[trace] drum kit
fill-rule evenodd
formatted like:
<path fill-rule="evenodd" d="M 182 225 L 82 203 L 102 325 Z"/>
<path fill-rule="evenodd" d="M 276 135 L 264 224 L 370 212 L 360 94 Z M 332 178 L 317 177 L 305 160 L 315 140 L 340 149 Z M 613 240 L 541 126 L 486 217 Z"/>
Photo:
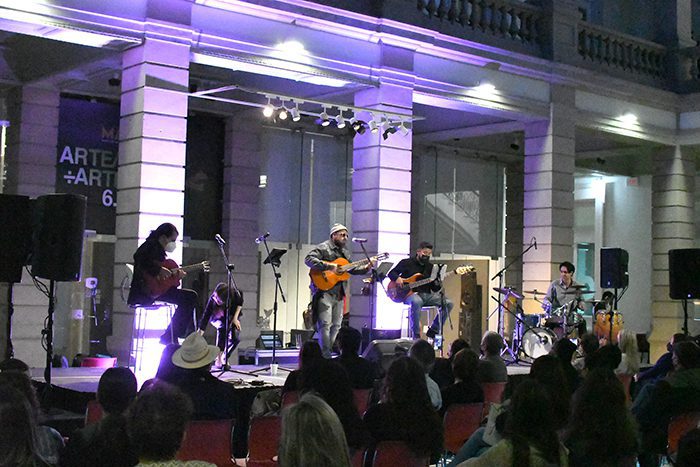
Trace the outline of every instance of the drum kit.
<path fill-rule="evenodd" d="M 590 304 L 594 305 L 605 302 L 598 300 L 585 300 L 581 297 L 586 294 L 592 294 L 596 291 L 584 290 L 584 285 L 576 285 L 572 287 L 578 289 L 577 297 L 557 308 L 552 308 L 551 303 L 539 299 L 546 294 L 537 290 L 525 291 L 521 294 L 510 288 L 494 288 L 493 290 L 505 296 L 504 300 L 500 303 L 501 307 L 514 316 L 516 321 L 513 331 L 512 348 L 505 350 L 517 361 L 520 354 L 529 359 L 533 360 L 549 353 L 557 340 L 564 338 L 578 338 L 580 326 L 584 322 L 582 304 Z M 512 305 L 517 300 L 523 299 L 525 295 L 530 295 L 534 300 L 542 304 L 543 314 L 525 314 L 520 306 L 516 302 L 517 312 Z M 599 337 L 607 336 L 610 330 L 609 313 L 604 310 L 596 312 L 594 332 Z M 622 316 L 619 312 L 614 314 L 613 325 L 614 336 L 622 327 Z"/>

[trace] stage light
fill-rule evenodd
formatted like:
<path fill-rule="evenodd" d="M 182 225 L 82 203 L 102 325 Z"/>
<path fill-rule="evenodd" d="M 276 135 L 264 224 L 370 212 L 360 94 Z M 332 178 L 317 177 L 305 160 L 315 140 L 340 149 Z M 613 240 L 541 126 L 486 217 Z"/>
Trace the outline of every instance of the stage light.
<path fill-rule="evenodd" d="M 319 117 L 321 121 L 321 126 L 325 127 L 329 125 L 330 123 L 330 119 L 327 112 L 327 109 L 324 105 L 322 113 L 319 116 Z"/>
<path fill-rule="evenodd" d="M 274 107 L 272 106 L 270 98 L 268 96 L 268 100 L 266 105 L 263 109 L 263 115 L 268 118 L 269 118 L 273 115 L 274 111 Z"/>
<path fill-rule="evenodd" d="M 335 117 L 335 120 L 337 128 L 341 129 L 345 128 L 346 124 L 345 118 L 342 116 L 342 112 Z"/>
<path fill-rule="evenodd" d="M 368 123 L 368 126 L 371 132 L 373 133 L 377 133 L 379 128 L 377 122 L 376 122 L 373 117 Z"/>
<path fill-rule="evenodd" d="M 403 136 L 409 135 L 408 134 L 410 130 L 406 125 L 406 122 L 402 120 L 398 128 L 398 129 Z"/>
<path fill-rule="evenodd" d="M 296 122 L 300 121 L 301 117 L 300 113 L 299 112 L 298 106 L 297 104 L 294 108 L 290 109 L 290 113 L 292 118 L 292 121 Z"/>
<path fill-rule="evenodd" d="M 279 110 L 278 117 L 281 120 L 286 120 L 288 117 L 288 112 L 287 110 L 284 106 Z"/>
<path fill-rule="evenodd" d="M 392 126 L 389 126 L 383 133 L 383 139 L 386 140 L 390 134 L 396 133 L 397 132 L 397 128 Z"/>

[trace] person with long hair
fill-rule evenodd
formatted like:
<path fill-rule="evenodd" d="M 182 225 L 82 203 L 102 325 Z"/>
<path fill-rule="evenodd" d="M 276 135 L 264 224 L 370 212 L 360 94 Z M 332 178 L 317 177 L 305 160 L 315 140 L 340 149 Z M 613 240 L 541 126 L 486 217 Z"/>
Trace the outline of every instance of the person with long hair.
<path fill-rule="evenodd" d="M 228 359 L 240 343 L 240 336 L 241 326 L 240 319 L 242 315 L 241 312 L 244 301 L 242 292 L 235 287 L 229 288 L 228 284 L 221 282 L 216 285 L 205 306 L 203 314 L 200 320 L 198 328 L 203 333 L 209 323 L 217 329 L 217 333 L 216 344 L 221 351 L 214 366 L 219 367 L 226 363 Z M 225 312 L 228 300 L 228 321 Z M 228 349 L 225 356 L 224 353 L 228 344 Z M 228 323 L 228 330 L 225 328 Z"/>
<path fill-rule="evenodd" d="M 626 403 L 626 395 L 622 384 L 611 371 L 603 369 L 595 369 L 587 376 L 579 390 L 573 395 L 572 414 L 564 435 L 564 442 L 570 450 L 570 464 L 574 467 L 635 467 L 637 454 L 636 430 L 631 413 Z"/>
<path fill-rule="evenodd" d="M 36 423 L 32 406 L 25 396 L 17 389 L 9 385 L 0 385 L 0 465 L 18 467 L 46 467 L 51 465 L 43 460 L 37 450 Z"/>
<path fill-rule="evenodd" d="M 540 383 L 533 379 L 528 379 L 518 385 L 512 397 L 512 405 L 504 431 L 505 438 L 489 449 L 479 457 L 469 459 L 459 465 L 460 467 L 503 466 L 521 467 L 568 466 L 567 450 L 559 441 L 556 431 L 557 427 L 552 400 L 547 389 Z"/>
<path fill-rule="evenodd" d="M 619 374 L 633 376 L 639 372 L 640 366 L 640 355 L 637 342 L 636 335 L 631 331 L 624 329 L 618 333 L 618 346 L 621 352 L 621 361 L 614 373 Z"/>
<path fill-rule="evenodd" d="M 284 409 L 282 413 L 282 427 L 278 458 L 279 467 L 302 467 L 313 466 L 336 467 L 350 467 L 351 463 L 343 427 L 338 417 L 332 408 L 321 398 L 311 393 L 307 393 L 301 397 L 300 401 Z"/>
<path fill-rule="evenodd" d="M 156 300 L 174 304 L 176 309 L 171 322 L 161 337 L 161 342 L 165 345 L 185 336 L 189 325 L 192 321 L 193 311 L 197 303 L 197 293 L 192 290 L 173 287 L 156 297 L 147 287 L 147 276 L 161 280 L 169 280 L 173 278 L 181 279 L 186 274 L 181 268 L 174 271 L 161 266 L 167 257 L 166 253 L 172 253 L 176 247 L 176 241 L 179 235 L 177 228 L 172 223 L 163 223 L 150 233 L 146 239 L 138 248 L 134 254 L 134 272 L 127 302 L 131 305 L 150 305 Z"/>
<path fill-rule="evenodd" d="M 285 380 L 282 391 L 282 393 L 292 391 L 296 391 L 300 389 L 300 383 L 303 373 L 309 371 L 323 360 L 323 356 L 321 348 L 318 342 L 314 340 L 308 340 L 302 344 L 299 353 L 299 368 L 290 372 Z"/>
<path fill-rule="evenodd" d="M 420 457 L 439 456 L 443 443 L 443 427 L 442 422 L 432 405 L 428 393 L 424 371 L 418 362 L 408 357 L 400 357 L 391 364 L 384 381 L 382 398 L 380 403 L 369 408 L 364 416 L 365 423 L 374 442 L 387 441 L 403 441 Z"/>

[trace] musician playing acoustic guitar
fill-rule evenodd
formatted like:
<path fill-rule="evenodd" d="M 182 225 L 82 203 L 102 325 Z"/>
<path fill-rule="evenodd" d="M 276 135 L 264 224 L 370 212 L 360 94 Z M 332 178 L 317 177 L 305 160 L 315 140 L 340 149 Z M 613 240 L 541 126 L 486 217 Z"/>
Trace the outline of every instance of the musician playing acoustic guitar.
<path fill-rule="evenodd" d="M 434 245 L 423 240 L 419 245 L 414 256 L 402 260 L 386 275 L 401 287 L 405 280 L 419 274 L 424 278 L 432 278 L 434 265 L 430 261 Z M 423 306 L 443 306 L 443 298 L 439 292 L 442 288 L 439 278 L 435 280 L 416 288 L 413 293 L 407 296 L 404 303 L 411 306 L 409 319 L 413 338 L 420 339 L 420 313 Z M 439 333 L 453 306 L 452 301 L 444 297 L 444 308 L 434 320 L 425 334 L 432 339 Z"/>
<path fill-rule="evenodd" d="M 129 305 L 148 305 L 157 300 L 174 304 L 177 307 L 170 324 L 160 339 L 161 343 L 166 344 L 171 343 L 171 334 L 176 343 L 178 337 L 185 337 L 188 325 L 193 322 L 193 311 L 197 303 L 197 292 L 187 289 L 179 289 L 175 285 L 163 293 L 154 297 L 147 285 L 149 277 L 164 281 L 171 279 L 181 279 L 186 273 L 180 268 L 174 270 L 161 266 L 166 259 L 166 252 L 171 253 L 175 250 L 179 232 L 173 224 L 164 223 L 151 232 L 144 242 L 140 245 L 134 254 L 134 272 L 128 299 Z"/>
<path fill-rule="evenodd" d="M 329 289 L 323 290 L 316 285 L 312 279 L 310 287 L 312 292 L 312 308 L 317 330 L 320 340 L 323 355 L 326 359 L 331 357 L 331 348 L 342 323 L 344 299 L 346 295 L 347 281 L 343 280 L 339 281 Z M 325 271 L 329 273 L 340 273 L 341 266 L 332 262 L 341 258 L 350 261 L 350 251 L 345 248 L 348 236 L 348 230 L 344 225 L 337 223 L 331 227 L 329 239 L 319 244 L 310 251 L 305 259 L 305 264 L 313 271 Z M 370 263 L 347 270 L 351 274 L 365 274 L 369 269 Z"/>

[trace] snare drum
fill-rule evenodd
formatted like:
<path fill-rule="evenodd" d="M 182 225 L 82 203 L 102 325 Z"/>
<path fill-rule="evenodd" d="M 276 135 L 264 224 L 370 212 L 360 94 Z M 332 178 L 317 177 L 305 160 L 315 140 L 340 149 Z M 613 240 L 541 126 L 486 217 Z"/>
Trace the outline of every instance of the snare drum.
<path fill-rule="evenodd" d="M 523 335 L 521 346 L 523 353 L 528 357 L 534 360 L 541 356 L 549 354 L 557 337 L 554 332 L 546 328 L 539 327 L 527 330 Z"/>
<path fill-rule="evenodd" d="M 599 339 L 603 338 L 610 339 L 610 322 L 608 312 L 604 311 L 598 311 L 595 316 L 594 327 L 594 333 Z M 612 344 L 617 343 L 617 336 L 619 331 L 623 329 L 623 314 L 619 312 L 614 312 L 612 327 Z"/>

